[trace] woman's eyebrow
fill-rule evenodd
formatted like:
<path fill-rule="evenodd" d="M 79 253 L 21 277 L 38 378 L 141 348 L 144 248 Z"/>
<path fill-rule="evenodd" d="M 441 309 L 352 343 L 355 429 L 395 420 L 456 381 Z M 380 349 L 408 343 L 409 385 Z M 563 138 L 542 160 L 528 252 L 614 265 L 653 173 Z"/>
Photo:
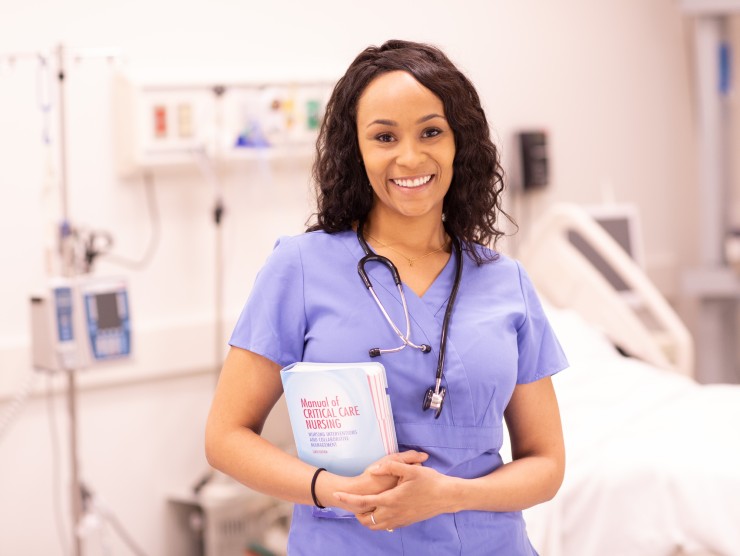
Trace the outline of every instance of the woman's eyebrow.
<path fill-rule="evenodd" d="M 435 118 L 447 119 L 442 115 L 434 113 L 433 113 L 422 117 L 416 122 L 418 124 L 426 122 Z"/>
<path fill-rule="evenodd" d="M 387 119 L 376 119 L 368 124 L 367 127 L 369 127 L 373 125 L 398 126 L 398 124 L 396 121 Z M 436 118 L 446 119 L 443 115 L 432 113 L 422 117 L 416 121 L 416 124 L 420 124 Z"/>
<path fill-rule="evenodd" d="M 399 124 L 395 121 L 393 120 L 383 119 L 376 119 L 368 124 L 367 127 L 374 125 L 396 126 Z"/>

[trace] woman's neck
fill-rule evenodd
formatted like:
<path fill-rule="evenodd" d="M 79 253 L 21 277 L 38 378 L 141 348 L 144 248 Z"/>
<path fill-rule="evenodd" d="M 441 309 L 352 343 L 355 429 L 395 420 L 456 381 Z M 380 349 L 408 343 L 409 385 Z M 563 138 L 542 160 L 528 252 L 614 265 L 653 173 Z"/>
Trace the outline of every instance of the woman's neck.
<path fill-rule="evenodd" d="M 427 215 L 417 218 L 393 217 L 371 213 L 367 218 L 364 225 L 364 231 L 365 237 L 381 244 L 402 250 L 409 256 L 417 256 L 446 246 L 449 242 L 444 226 L 441 215 Z"/>

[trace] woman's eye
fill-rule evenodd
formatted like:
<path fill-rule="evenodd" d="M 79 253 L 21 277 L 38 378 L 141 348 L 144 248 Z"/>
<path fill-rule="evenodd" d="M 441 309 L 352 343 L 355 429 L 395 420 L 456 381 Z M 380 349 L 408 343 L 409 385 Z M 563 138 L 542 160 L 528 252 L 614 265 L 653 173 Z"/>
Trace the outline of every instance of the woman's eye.
<path fill-rule="evenodd" d="M 387 133 L 383 133 L 378 135 L 377 134 L 376 138 L 379 142 L 388 143 L 393 141 L 394 139 L 392 135 Z"/>
<path fill-rule="evenodd" d="M 436 128 L 425 129 L 422 135 L 426 138 L 429 138 L 438 136 L 442 132 L 440 129 Z"/>

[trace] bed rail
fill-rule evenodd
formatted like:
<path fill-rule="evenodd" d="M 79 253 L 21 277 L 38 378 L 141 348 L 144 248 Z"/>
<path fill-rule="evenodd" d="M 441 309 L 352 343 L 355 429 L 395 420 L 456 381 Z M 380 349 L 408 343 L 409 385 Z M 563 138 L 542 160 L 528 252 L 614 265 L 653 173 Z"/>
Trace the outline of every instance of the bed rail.
<path fill-rule="evenodd" d="M 612 342 L 630 355 L 660 367 L 667 368 L 684 375 L 694 377 L 694 350 L 693 341 L 686 327 L 665 299 L 642 270 L 612 237 L 579 206 L 560 202 L 547 210 L 532 229 L 528 240 L 519 253 L 520 258 L 541 296 L 556 307 L 573 309 L 587 321 L 602 330 Z M 639 300 L 639 309 L 630 305 L 611 285 L 608 281 L 569 240 L 568 235 L 571 230 L 581 236 L 612 268 Z"/>

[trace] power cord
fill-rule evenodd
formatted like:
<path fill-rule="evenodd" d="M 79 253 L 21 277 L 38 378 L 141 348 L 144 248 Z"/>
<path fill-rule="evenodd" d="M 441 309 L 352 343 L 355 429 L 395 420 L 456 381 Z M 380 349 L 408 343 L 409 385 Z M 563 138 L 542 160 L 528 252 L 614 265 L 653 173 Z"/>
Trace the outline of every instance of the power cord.
<path fill-rule="evenodd" d="M 56 529 L 60 546 L 64 556 L 69 556 L 69 542 L 65 533 L 68 529 L 64 517 L 64 512 L 62 508 L 62 502 L 60 494 L 61 485 L 61 481 L 60 477 L 61 473 L 59 449 L 59 438 L 56 419 L 52 383 L 52 373 L 47 373 L 46 390 L 47 414 L 48 417 L 51 443 L 52 489 L 53 508 L 54 512 Z"/>
<path fill-rule="evenodd" d="M 146 556 L 145 552 L 139 547 L 117 517 L 103 502 L 100 497 L 96 495 L 85 485 L 80 484 L 83 512 L 83 517 L 78 525 L 80 534 L 89 534 L 93 530 L 102 526 L 101 521 L 109 524 L 114 531 L 133 554 L 137 556 Z M 64 532 L 68 529 L 63 516 L 62 503 L 60 494 L 61 486 L 60 473 L 59 440 L 58 429 L 56 420 L 52 382 L 52 374 L 48 373 L 47 378 L 46 397 L 49 420 L 52 451 L 52 493 L 56 527 L 59 540 L 64 556 L 69 556 L 68 541 Z"/>
<path fill-rule="evenodd" d="M 21 387 L 11 400 L 4 413 L 0 417 L 0 441 L 13 422 L 19 415 L 24 406 L 31 394 L 36 378 L 36 372 L 31 372 Z"/>
<path fill-rule="evenodd" d="M 151 233 L 144 255 L 138 260 L 128 258 L 111 252 L 114 243 L 112 234 L 106 231 L 94 230 L 89 231 L 85 237 L 80 239 L 84 242 L 84 253 L 85 265 L 88 270 L 92 269 L 95 260 L 100 256 L 105 257 L 105 261 L 133 270 L 142 270 L 148 267 L 157 249 L 161 236 L 161 220 L 155 192 L 154 181 L 151 172 L 144 172 L 142 176 L 147 200 L 147 209 L 150 221 Z"/>
<path fill-rule="evenodd" d="M 84 485 L 81 485 L 84 513 L 83 521 L 88 518 L 94 527 L 98 527 L 99 519 L 109 524 L 132 553 L 138 556 L 146 556 L 146 554 L 136 543 L 117 517 L 103 502 L 100 497 L 94 494 Z"/>

